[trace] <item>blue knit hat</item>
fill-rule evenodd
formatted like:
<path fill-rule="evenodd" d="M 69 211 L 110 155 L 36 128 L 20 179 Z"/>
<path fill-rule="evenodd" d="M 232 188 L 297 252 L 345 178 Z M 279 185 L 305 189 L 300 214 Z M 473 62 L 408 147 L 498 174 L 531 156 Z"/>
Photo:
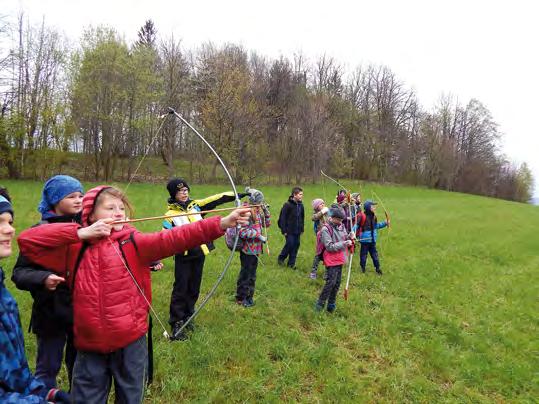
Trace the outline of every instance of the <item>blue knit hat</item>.
<path fill-rule="evenodd" d="M 0 214 L 2 214 L 8 212 L 12 215 L 13 218 L 14 214 L 14 213 L 12 205 L 8 199 L 1 195 L 0 196 Z"/>
<path fill-rule="evenodd" d="M 84 192 L 82 185 L 78 180 L 70 176 L 64 175 L 56 175 L 47 181 L 44 186 L 41 200 L 38 207 L 38 211 L 43 215 L 51 210 L 63 199 L 68 195 L 74 192 Z"/>

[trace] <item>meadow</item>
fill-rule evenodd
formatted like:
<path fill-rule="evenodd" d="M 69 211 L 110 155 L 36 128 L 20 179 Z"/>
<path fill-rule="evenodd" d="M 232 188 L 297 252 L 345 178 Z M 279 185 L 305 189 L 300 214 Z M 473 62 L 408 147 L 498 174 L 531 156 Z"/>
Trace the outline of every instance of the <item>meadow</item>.
<path fill-rule="evenodd" d="M 196 330 L 188 341 L 170 343 L 162 337 L 156 321 L 154 327 L 155 378 L 146 395 L 146 402 L 167 403 L 183 401 L 198 402 L 535 402 L 539 399 L 539 358 L 538 329 L 539 207 L 469 195 L 409 187 L 361 184 L 363 200 L 370 199 L 373 189 L 390 211 L 393 227 L 381 231 L 379 246 L 384 276 L 376 276 L 370 261 L 365 275 L 360 273 L 358 254 L 354 257 L 349 299 L 346 303 L 340 294 L 335 314 L 314 312 L 314 303 L 323 284 L 322 278 L 308 279 L 314 251 L 315 238 L 310 220 L 310 201 L 317 196 L 332 201 L 338 188 L 328 183 L 323 185 L 305 186 L 306 229 L 302 239 L 296 270 L 279 267 L 275 261 L 284 241 L 276 225 L 280 208 L 289 195 L 290 187 L 261 187 L 271 207 L 273 225 L 269 230 L 270 256 L 264 254 L 259 265 L 254 308 L 243 308 L 234 303 L 234 294 L 240 259 L 237 255 L 218 291 L 196 320 Z M 9 189 L 14 201 L 16 229 L 20 231 L 39 221 L 37 208 L 42 183 L 26 181 L 1 181 Z M 128 194 L 136 209 L 136 217 L 154 216 L 165 212 L 167 194 L 164 185 L 130 184 Z M 164 271 L 153 274 L 153 304 L 160 318 L 166 323 L 173 275 L 173 261 L 167 258 Z M 223 240 L 218 240 L 216 249 L 206 260 L 202 295 L 213 285 L 229 254 Z M 16 290 L 9 278 L 17 254 L 17 250 L 12 257 L 1 262 L 7 276 L 7 285 L 19 303 L 23 328 L 27 330 L 32 300 L 28 293 Z M 226 185 L 192 185 L 191 198 L 198 198 L 229 189 Z M 35 360 L 35 337 L 26 333 L 26 350 L 32 368 Z M 138 224 L 141 231 L 159 231 L 161 221 Z M 60 385 L 67 387 L 66 373 L 62 371 Z M 347 183 L 354 190 L 359 190 L 359 184 Z M 384 211 L 380 208 L 377 215 L 382 219 Z"/>

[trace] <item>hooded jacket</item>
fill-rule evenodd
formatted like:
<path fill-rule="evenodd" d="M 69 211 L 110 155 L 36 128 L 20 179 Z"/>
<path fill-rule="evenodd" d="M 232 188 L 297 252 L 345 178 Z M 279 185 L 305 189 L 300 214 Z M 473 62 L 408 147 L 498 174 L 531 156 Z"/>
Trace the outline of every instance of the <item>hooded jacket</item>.
<path fill-rule="evenodd" d="M 326 267 L 336 266 L 345 264 L 346 259 L 346 253 L 347 249 L 346 242 L 348 238 L 348 234 L 343 224 L 339 225 L 335 225 L 334 223 L 328 222 L 321 227 L 320 234 L 320 242 L 324 245 L 323 258 L 323 262 Z"/>
<path fill-rule="evenodd" d="M 291 195 L 286 203 L 283 206 L 280 212 L 278 222 L 278 226 L 280 229 L 282 234 L 290 234 L 299 235 L 304 232 L 304 207 L 302 202 L 296 202 Z"/>
<path fill-rule="evenodd" d="M 75 347 L 79 350 L 103 353 L 109 353 L 125 347 L 142 336 L 147 332 L 147 316 L 149 308 L 146 299 L 151 302 L 151 285 L 149 265 L 153 262 L 211 241 L 225 234 L 220 227 L 220 217 L 213 217 L 191 224 L 156 233 L 140 233 L 133 227 L 125 224 L 120 231 L 113 231 L 109 237 L 94 240 L 84 243 L 79 239 L 77 232 L 81 225 L 74 223 L 42 225 L 22 232 L 18 239 L 21 252 L 31 260 L 68 278 L 73 294 Z M 88 218 L 94 207 L 96 199 L 105 186 L 101 186 L 91 190 L 84 196 L 82 219 L 84 225 L 88 225 Z M 131 273 L 145 295 L 140 292 L 131 275 Z"/>

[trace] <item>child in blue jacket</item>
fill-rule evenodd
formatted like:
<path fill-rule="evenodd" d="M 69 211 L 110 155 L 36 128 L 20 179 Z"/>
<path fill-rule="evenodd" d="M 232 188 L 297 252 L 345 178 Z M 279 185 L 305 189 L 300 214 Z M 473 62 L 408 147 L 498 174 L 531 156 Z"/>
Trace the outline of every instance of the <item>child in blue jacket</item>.
<path fill-rule="evenodd" d="M 360 242 L 361 247 L 360 252 L 360 264 L 362 272 L 365 273 L 366 269 L 366 263 L 368 254 L 370 254 L 372 260 L 377 274 L 382 276 L 382 272 L 380 268 L 380 263 L 376 246 L 377 236 L 378 238 L 377 230 L 389 226 L 389 220 L 378 223 L 375 213 L 377 203 L 369 200 L 364 203 L 364 213 L 360 212 L 356 219 L 356 236 Z"/>

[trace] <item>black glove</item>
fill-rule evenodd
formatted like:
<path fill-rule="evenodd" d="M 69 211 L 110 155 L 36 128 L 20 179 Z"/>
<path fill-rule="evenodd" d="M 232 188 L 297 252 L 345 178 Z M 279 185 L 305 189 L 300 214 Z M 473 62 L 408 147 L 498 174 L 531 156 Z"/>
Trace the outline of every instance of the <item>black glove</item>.
<path fill-rule="evenodd" d="M 250 195 L 250 193 L 239 193 L 237 194 L 239 198 L 240 199 L 241 199 Z"/>

